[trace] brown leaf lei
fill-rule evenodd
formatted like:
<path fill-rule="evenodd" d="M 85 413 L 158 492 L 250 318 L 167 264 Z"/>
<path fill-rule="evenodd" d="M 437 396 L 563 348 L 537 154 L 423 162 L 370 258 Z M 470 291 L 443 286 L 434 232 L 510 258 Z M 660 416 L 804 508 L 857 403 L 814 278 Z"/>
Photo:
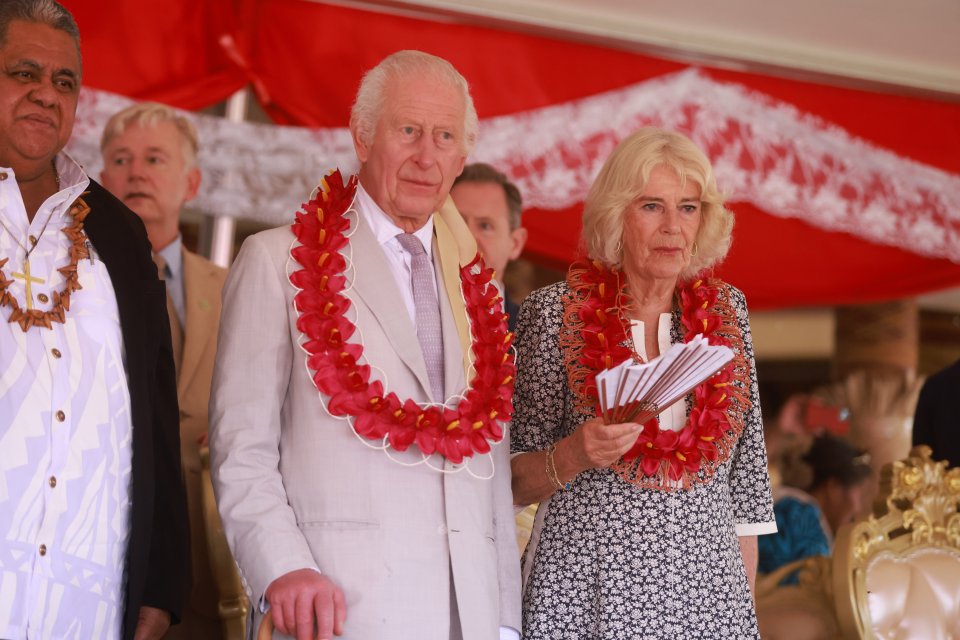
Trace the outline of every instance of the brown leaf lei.
<path fill-rule="evenodd" d="M 70 207 L 68 214 L 73 218 L 73 223 L 63 228 L 62 231 L 72 243 L 69 250 L 70 263 L 58 269 L 65 279 L 63 290 L 52 294 L 53 305 L 49 311 L 43 311 L 36 309 L 22 309 L 17 301 L 8 289 L 13 280 L 8 280 L 3 270 L 9 258 L 0 259 L 0 306 L 6 306 L 12 309 L 8 322 L 17 322 L 24 333 L 33 327 L 52 329 L 52 322 L 64 324 L 66 312 L 70 310 L 70 300 L 72 293 L 82 288 L 78 280 L 77 267 L 80 260 L 89 257 L 89 253 L 85 245 L 86 235 L 83 231 L 83 222 L 91 209 L 80 197 Z"/>

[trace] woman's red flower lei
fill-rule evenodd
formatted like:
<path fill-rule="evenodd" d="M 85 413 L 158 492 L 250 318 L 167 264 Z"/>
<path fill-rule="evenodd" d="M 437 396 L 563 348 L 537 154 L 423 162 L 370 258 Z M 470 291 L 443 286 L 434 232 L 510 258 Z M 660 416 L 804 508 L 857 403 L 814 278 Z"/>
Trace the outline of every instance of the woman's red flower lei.
<path fill-rule="evenodd" d="M 699 479 L 706 479 L 727 459 L 737 438 L 743 429 L 743 418 L 750 405 L 746 392 L 748 372 L 734 310 L 723 295 L 720 281 L 697 279 L 680 285 L 678 290 L 682 324 L 687 342 L 697 335 L 703 335 L 710 344 L 732 347 L 736 356 L 725 368 L 694 390 L 694 406 L 680 431 L 662 430 L 656 417 L 647 422 L 633 447 L 613 467 L 623 479 L 641 487 L 675 489 L 678 482 L 686 489 Z M 581 408 L 600 415 L 595 375 L 601 371 L 617 365 L 629 358 L 641 361 L 629 346 L 629 322 L 624 312 L 628 296 L 620 272 L 606 268 L 598 262 L 580 260 L 571 266 L 568 276 L 569 294 L 565 300 L 565 331 L 561 338 L 570 385 L 577 395 Z"/>
<path fill-rule="evenodd" d="M 292 229 L 301 245 L 291 249 L 291 255 L 303 268 L 290 275 L 290 282 L 300 290 L 294 298 L 298 330 L 306 336 L 307 366 L 314 371 L 313 381 L 319 391 L 328 396 L 327 409 L 331 415 L 352 420 L 352 428 L 359 435 L 372 440 L 387 441 L 392 448 L 403 452 L 413 443 L 427 456 L 437 453 L 454 463 L 490 450 L 490 445 L 504 438 L 499 421 L 511 419 L 515 366 L 512 348 L 513 334 L 509 332 L 496 286 L 490 285 L 494 271 L 487 269 L 479 255 L 460 270 L 461 287 L 471 328 L 474 374 L 470 386 L 456 407 L 433 405 L 423 407 L 411 399 L 402 400 L 393 392 L 385 393 L 381 380 L 371 380 L 369 364 L 363 364 L 363 345 L 349 342 L 357 327 L 345 316 L 352 303 L 345 295 L 347 261 L 340 251 L 349 244 L 345 234 L 351 225 L 347 217 L 356 192 L 358 177 L 353 175 L 345 186 L 339 170 L 325 177 L 320 193 L 298 211 Z"/>

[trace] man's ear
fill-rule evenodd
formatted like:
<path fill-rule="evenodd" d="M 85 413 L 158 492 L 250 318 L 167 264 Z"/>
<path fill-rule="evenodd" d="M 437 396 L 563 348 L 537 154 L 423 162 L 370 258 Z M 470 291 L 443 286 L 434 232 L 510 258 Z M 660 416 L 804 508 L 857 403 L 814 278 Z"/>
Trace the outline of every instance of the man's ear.
<path fill-rule="evenodd" d="M 510 232 L 511 238 L 513 242 L 513 246 L 509 255 L 509 260 L 514 260 L 520 257 L 528 238 L 528 229 L 520 227 Z"/>
<path fill-rule="evenodd" d="M 356 155 L 361 165 L 366 163 L 369 157 L 369 146 L 362 138 L 356 128 L 351 127 L 350 131 L 354 146 Z"/>
<path fill-rule="evenodd" d="M 202 178 L 201 170 L 197 167 L 193 167 L 187 171 L 187 187 L 185 195 L 185 203 L 195 198 L 198 193 Z"/>

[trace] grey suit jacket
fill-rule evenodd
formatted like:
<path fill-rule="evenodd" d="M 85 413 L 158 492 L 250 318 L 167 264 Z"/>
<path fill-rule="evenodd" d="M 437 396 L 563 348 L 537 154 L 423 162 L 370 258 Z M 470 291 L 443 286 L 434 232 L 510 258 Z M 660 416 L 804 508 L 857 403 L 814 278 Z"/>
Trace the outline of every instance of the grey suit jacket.
<path fill-rule="evenodd" d="M 520 628 L 519 568 L 510 483 L 508 438 L 493 447 L 493 454 L 470 462 L 481 473 L 496 469 L 492 479 L 483 481 L 465 472 L 443 473 L 423 465 L 418 451 L 390 452 L 402 465 L 354 434 L 347 422 L 330 417 L 307 369 L 288 276 L 300 266 L 288 256 L 295 236 L 285 227 L 256 234 L 245 241 L 226 284 L 210 412 L 213 479 L 225 531 L 253 603 L 258 602 L 271 581 L 292 570 L 314 566 L 344 589 L 347 606 L 346 638 L 444 640 L 450 637 L 452 584 L 464 640 L 497 639 L 499 625 Z M 421 402 L 431 400 L 428 379 L 417 337 L 380 247 L 366 223 L 354 217 L 349 252 L 354 264 L 347 293 L 367 361 L 388 389 Z M 440 286 L 447 391 L 464 388 L 462 351 L 446 293 Z M 444 460 L 434 456 L 432 464 L 443 468 Z"/>

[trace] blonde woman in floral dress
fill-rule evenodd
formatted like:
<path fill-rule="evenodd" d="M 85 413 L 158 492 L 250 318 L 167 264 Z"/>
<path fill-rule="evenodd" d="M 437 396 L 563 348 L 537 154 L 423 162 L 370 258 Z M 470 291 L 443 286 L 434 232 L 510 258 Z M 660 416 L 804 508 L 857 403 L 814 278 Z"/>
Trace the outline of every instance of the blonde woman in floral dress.
<path fill-rule="evenodd" d="M 622 141 L 603 167 L 585 202 L 582 242 L 585 258 L 573 264 L 566 280 L 533 293 L 522 306 L 517 331 L 518 370 L 512 438 L 514 498 L 518 506 L 540 501 L 533 534 L 524 556 L 523 635 L 528 640 L 659 638 L 759 638 L 752 597 L 758 535 L 775 531 L 749 323 L 742 292 L 708 276 L 730 247 L 733 216 L 723 205 L 707 158 L 686 136 L 647 127 Z M 713 344 L 726 344 L 736 353 L 733 362 L 686 397 L 645 424 L 605 424 L 598 418 L 595 373 L 625 360 L 646 361 L 663 353 L 671 345 L 702 334 Z"/>

